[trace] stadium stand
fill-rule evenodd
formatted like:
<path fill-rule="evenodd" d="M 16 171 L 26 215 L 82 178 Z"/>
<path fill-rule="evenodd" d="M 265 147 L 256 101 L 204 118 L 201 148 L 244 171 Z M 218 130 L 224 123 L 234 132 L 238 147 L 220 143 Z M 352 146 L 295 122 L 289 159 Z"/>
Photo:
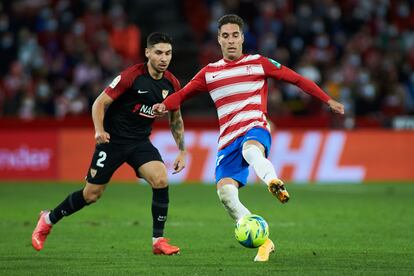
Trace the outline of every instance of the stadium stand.
<path fill-rule="evenodd" d="M 146 35 L 155 30 L 165 31 L 171 34 L 175 41 L 175 51 L 171 69 L 184 85 L 203 65 L 221 58 L 216 39 L 216 23 L 218 18 L 226 13 L 237 13 L 245 19 L 245 52 L 258 53 L 275 59 L 316 82 L 332 96 L 345 104 L 348 113 L 345 120 L 326 119 L 328 112 L 320 103 L 292 86 L 270 82 L 269 111 L 273 119 L 288 125 L 306 119 L 326 122 L 330 126 L 353 128 L 360 126 L 391 127 L 393 118 L 414 114 L 414 9 L 412 1 L 352 1 L 296 1 L 288 0 L 266 1 L 240 0 L 169 1 L 165 0 L 121 1 L 107 1 L 28 0 L 24 1 L 1 1 L 0 9 L 0 118 L 19 118 L 26 119 L 47 118 L 88 117 L 93 100 L 120 70 L 126 66 L 144 60 L 143 49 Z M 193 99 L 184 105 L 184 114 L 208 118 L 214 115 L 214 110 L 205 96 Z"/>

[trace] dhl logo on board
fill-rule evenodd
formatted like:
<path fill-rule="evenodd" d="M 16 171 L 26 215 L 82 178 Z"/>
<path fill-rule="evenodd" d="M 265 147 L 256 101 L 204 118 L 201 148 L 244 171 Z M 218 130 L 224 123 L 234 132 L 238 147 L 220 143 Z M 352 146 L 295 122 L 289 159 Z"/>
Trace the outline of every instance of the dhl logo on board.
<path fill-rule="evenodd" d="M 278 175 L 287 181 L 336 183 L 340 182 L 359 183 L 365 181 L 385 181 L 389 180 L 414 181 L 414 142 L 414 132 L 405 131 L 401 132 L 381 130 L 362 130 L 353 132 L 331 131 L 278 131 L 272 135 L 272 145 L 269 158 L 276 167 Z M 66 129 L 68 130 L 31 132 L 19 131 L 13 133 L 0 131 L 0 179 L 29 180 L 42 179 L 82 181 L 88 169 L 94 148 L 93 131 L 88 129 Z M 214 173 L 216 158 L 218 132 L 213 131 L 186 130 L 185 138 L 188 156 L 186 169 L 177 175 L 170 174 L 170 182 L 175 183 L 194 181 L 214 183 Z M 153 131 L 151 139 L 160 152 L 170 172 L 178 150 L 170 132 L 166 130 Z M 115 174 L 112 180 L 135 182 L 135 177 L 132 169 L 125 164 Z M 252 170 L 248 179 L 252 183 L 257 181 L 255 175 Z"/>

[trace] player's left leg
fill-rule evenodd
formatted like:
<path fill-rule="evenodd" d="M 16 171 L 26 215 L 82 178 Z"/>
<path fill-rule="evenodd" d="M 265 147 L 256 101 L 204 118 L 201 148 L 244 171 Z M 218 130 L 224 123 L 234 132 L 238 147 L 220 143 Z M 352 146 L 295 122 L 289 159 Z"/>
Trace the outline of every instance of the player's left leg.
<path fill-rule="evenodd" d="M 248 140 L 243 143 L 242 154 L 247 163 L 253 167 L 257 176 L 267 185 L 270 192 L 282 203 L 286 203 L 289 199 L 289 195 L 287 191 L 284 186 L 284 183 L 278 178 L 272 163 L 265 157 L 265 147 L 259 141 L 253 140 Z"/>
<path fill-rule="evenodd" d="M 161 254 L 170 255 L 179 253 L 179 248 L 168 243 L 168 239 L 163 237 L 165 224 L 167 219 L 169 203 L 169 196 L 167 176 L 167 171 L 165 165 L 159 161 L 150 161 L 139 167 L 138 171 L 140 176 L 142 177 L 151 185 L 153 193 L 151 211 L 152 209 L 153 225 L 153 254 Z"/>

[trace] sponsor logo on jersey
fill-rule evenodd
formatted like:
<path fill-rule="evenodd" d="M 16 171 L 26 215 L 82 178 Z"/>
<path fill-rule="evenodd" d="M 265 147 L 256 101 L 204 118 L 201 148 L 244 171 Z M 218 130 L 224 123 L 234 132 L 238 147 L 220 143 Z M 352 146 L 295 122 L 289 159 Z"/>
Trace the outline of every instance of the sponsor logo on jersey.
<path fill-rule="evenodd" d="M 140 88 L 137 92 L 139 93 L 137 94 L 142 94 L 150 92 L 147 90 L 140 90 Z"/>
<path fill-rule="evenodd" d="M 136 104 L 133 110 L 133 114 L 134 113 L 138 111 L 140 116 L 143 116 L 149 118 L 155 118 L 154 114 L 152 110 L 152 106 L 148 106 L 143 104 L 137 103 L 139 104 Z"/>
<path fill-rule="evenodd" d="M 162 92 L 162 96 L 164 99 L 168 96 L 169 90 L 163 89 Z"/>
<path fill-rule="evenodd" d="M 269 61 L 279 69 L 281 68 L 281 64 L 274 60 L 270 58 L 268 58 Z"/>
<path fill-rule="evenodd" d="M 109 85 L 110 88 L 114 89 L 117 84 L 118 84 L 121 79 L 121 75 L 118 75 L 118 76 L 113 79 L 113 80 Z"/>

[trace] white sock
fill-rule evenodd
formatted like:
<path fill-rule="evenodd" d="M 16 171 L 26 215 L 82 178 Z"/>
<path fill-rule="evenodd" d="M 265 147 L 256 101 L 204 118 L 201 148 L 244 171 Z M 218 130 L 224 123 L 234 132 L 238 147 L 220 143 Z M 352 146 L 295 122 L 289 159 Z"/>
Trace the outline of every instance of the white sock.
<path fill-rule="evenodd" d="M 249 210 L 240 202 L 238 195 L 238 188 L 231 184 L 226 184 L 218 189 L 217 193 L 223 205 L 231 217 L 236 221 L 248 214 L 251 214 Z"/>
<path fill-rule="evenodd" d="M 162 237 L 156 237 L 158 238 L 153 237 L 152 240 L 153 244 L 154 244 Z"/>
<path fill-rule="evenodd" d="M 44 217 L 46 223 L 50 225 L 52 225 L 52 223 L 49 216 L 50 215 L 50 211 L 49 213 L 47 213 Z"/>
<path fill-rule="evenodd" d="M 254 145 L 245 145 L 242 150 L 242 154 L 247 163 L 253 167 L 256 174 L 267 186 L 271 180 L 277 179 L 277 175 L 274 168 L 272 163 L 266 158 L 258 147 Z"/>

